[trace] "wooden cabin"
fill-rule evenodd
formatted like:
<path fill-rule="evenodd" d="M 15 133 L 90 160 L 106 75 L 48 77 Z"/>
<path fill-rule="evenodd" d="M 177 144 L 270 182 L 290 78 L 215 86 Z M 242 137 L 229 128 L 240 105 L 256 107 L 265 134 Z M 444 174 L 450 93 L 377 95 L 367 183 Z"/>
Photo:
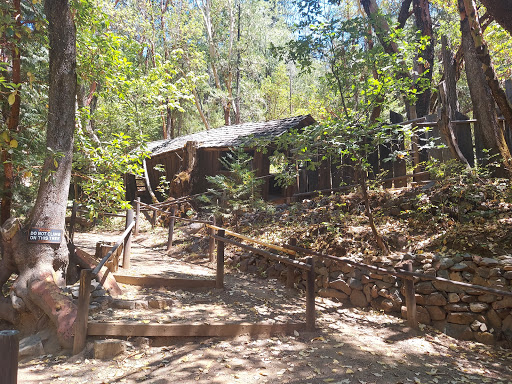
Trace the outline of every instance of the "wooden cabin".
<path fill-rule="evenodd" d="M 132 201 L 139 196 L 143 202 L 151 203 L 151 191 L 160 202 L 164 198 L 157 190 L 163 176 L 169 184 L 170 189 L 169 194 L 175 198 L 188 195 L 196 194 L 206 191 L 209 186 L 206 176 L 219 174 L 225 172 L 219 160 L 231 149 L 243 147 L 253 158 L 253 168 L 256 172 L 256 177 L 265 177 L 262 193 L 264 199 L 289 197 L 298 190 L 296 185 L 284 189 L 277 187 L 270 172 L 270 161 L 269 157 L 273 151 L 272 147 L 265 154 L 252 148 L 249 139 L 264 139 L 270 141 L 292 130 L 299 130 L 317 122 L 309 115 L 302 115 L 273 121 L 232 125 L 195 133 L 173 139 L 156 141 L 148 144 L 148 149 L 152 155 L 145 162 L 146 174 L 144 178 L 137 178 L 133 175 L 126 175 L 126 186 L 127 200 Z"/>

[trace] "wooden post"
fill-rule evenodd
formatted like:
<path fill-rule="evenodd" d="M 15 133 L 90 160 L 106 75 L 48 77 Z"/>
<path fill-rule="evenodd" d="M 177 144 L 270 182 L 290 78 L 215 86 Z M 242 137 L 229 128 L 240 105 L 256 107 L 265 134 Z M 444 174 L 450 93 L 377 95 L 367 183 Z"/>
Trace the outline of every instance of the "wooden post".
<path fill-rule="evenodd" d="M 217 244 L 217 259 L 216 282 L 216 288 L 224 288 L 224 251 L 225 245 L 224 241 L 218 241 Z M 218 236 L 220 237 L 224 237 L 225 235 L 225 230 L 219 230 L 218 232 Z"/>
<path fill-rule="evenodd" d="M 136 220 L 135 226 L 134 235 L 138 235 L 139 234 L 140 216 L 140 196 L 138 196 L 135 203 L 136 207 L 135 222 Z"/>
<path fill-rule="evenodd" d="M 211 263 L 214 259 L 215 240 L 212 236 L 216 235 L 215 234 L 215 229 L 213 228 L 209 228 L 209 232 L 210 236 L 209 241 L 209 259 Z M 214 226 L 216 225 L 216 221 L 215 216 L 213 216 L 212 221 L 212 225 Z"/>
<path fill-rule="evenodd" d="M 310 265 L 311 269 L 307 271 L 306 292 L 306 331 L 315 331 L 315 279 L 314 260 L 311 256 L 306 258 L 306 263 Z"/>
<path fill-rule="evenodd" d="M 92 275 L 92 269 L 82 269 L 80 277 L 80 283 L 77 316 L 75 322 L 75 332 L 73 350 L 73 354 L 78 354 L 84 349 L 86 344 L 88 321 L 90 296 Z"/>
<path fill-rule="evenodd" d="M 287 274 L 286 287 L 289 288 L 294 288 L 295 273 L 295 269 L 294 266 L 289 264 L 288 266 L 287 264 Z M 295 238 L 291 238 L 289 242 L 290 246 L 296 246 L 297 244 L 297 239 Z M 291 259 L 295 259 L 295 255 L 289 255 L 290 260 Z"/>
<path fill-rule="evenodd" d="M 123 261 L 122 265 L 124 269 L 129 269 L 130 267 L 131 248 L 132 236 L 132 231 L 130 231 L 130 232 L 125 239 L 124 243 L 123 256 Z M 130 209 L 126 211 L 126 221 L 125 228 L 129 228 L 127 227 L 133 222 L 134 218 L 134 213 L 132 209 Z"/>
<path fill-rule="evenodd" d="M 0 383 L 5 384 L 17 384 L 18 360 L 18 351 L 19 349 L 18 330 L 5 330 L 0 332 L 0 356 L 3 356 L 0 360 Z"/>
<path fill-rule="evenodd" d="M 72 210 L 69 227 L 69 237 L 71 241 L 72 242 L 73 242 L 75 226 L 77 211 L 78 206 L 76 201 L 73 201 L 73 205 Z"/>
<path fill-rule="evenodd" d="M 158 211 L 155 208 L 153 211 L 152 221 L 151 219 L 151 225 L 153 229 L 156 226 L 157 214 Z"/>
<path fill-rule="evenodd" d="M 171 207 L 171 216 L 169 224 L 168 233 L 167 252 L 171 251 L 172 246 L 174 229 L 175 223 L 175 218 L 177 210 L 176 204 Z"/>
<path fill-rule="evenodd" d="M 407 312 L 407 318 L 409 326 L 414 329 L 418 329 L 417 313 L 415 293 L 414 282 L 413 277 L 404 279 L 405 289 L 405 293 Z M 404 265 L 404 270 L 408 272 L 413 272 L 412 261 Z"/>

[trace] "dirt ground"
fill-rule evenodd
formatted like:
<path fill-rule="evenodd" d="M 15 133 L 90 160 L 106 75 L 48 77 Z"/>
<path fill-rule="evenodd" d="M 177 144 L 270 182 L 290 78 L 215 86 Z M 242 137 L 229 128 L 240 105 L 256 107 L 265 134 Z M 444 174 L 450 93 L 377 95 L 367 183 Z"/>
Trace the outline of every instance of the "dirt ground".
<path fill-rule="evenodd" d="M 75 357 L 67 350 L 19 361 L 18 383 L 40 383 L 150 383 L 155 384 L 178 383 L 333 383 L 354 384 L 387 383 L 479 383 L 512 384 L 512 351 L 470 342 L 458 341 L 428 327 L 415 331 L 408 328 L 403 320 L 370 310 L 351 308 L 327 299 L 316 298 L 317 332 L 298 331 L 292 335 L 258 339 L 242 336 L 233 339 L 213 338 L 133 338 L 126 340 L 126 351 L 112 359 L 102 360 L 92 358 L 92 337 L 85 351 Z M 148 323 L 206 322 L 221 321 L 262 321 L 271 322 L 304 321 L 305 307 L 303 292 L 285 289 L 282 283 L 272 280 L 265 280 L 233 271 L 226 271 L 225 290 L 203 290 L 194 292 L 138 289 L 128 286 L 122 286 L 125 292 L 122 299 L 140 300 L 152 297 L 168 300 L 170 305 L 160 309 L 113 310 L 102 306 L 90 315 L 95 319 L 106 321 L 119 320 Z M 175 255 L 165 255 L 166 232 L 161 228 L 153 231 L 148 229 L 133 240 L 132 267 L 127 273 L 135 275 L 151 275 L 198 278 L 213 277 L 215 273 L 206 256 L 199 252 L 190 254 L 186 261 L 177 256 L 182 242 L 178 234 Z M 75 244 L 92 253 L 96 241 L 113 239 L 117 233 L 96 233 L 76 234 Z M 228 248 L 227 253 L 236 252 L 235 248 Z"/>

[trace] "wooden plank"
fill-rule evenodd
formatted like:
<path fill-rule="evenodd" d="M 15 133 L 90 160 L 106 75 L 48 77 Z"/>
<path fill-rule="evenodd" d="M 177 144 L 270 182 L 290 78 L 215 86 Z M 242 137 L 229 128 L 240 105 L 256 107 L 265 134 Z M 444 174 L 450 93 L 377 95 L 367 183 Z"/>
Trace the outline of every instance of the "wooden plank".
<path fill-rule="evenodd" d="M 127 234 L 124 240 L 123 259 L 122 265 L 124 269 L 129 269 L 131 264 L 131 251 L 132 233 L 131 229 Z M 125 229 L 127 229 L 130 225 L 135 226 L 133 209 L 128 209 L 126 212 L 126 218 Z M 117 271 L 119 263 L 117 259 L 115 266 L 115 271 Z"/>
<path fill-rule="evenodd" d="M 214 288 L 216 281 L 212 279 L 192 279 L 167 278 L 152 276 L 134 276 L 115 274 L 115 278 L 118 283 L 155 288 L 164 287 L 170 289 L 183 289 L 206 288 Z"/>
<path fill-rule="evenodd" d="M 302 331 L 306 328 L 304 323 L 271 324 L 265 323 L 224 323 L 202 324 L 138 324 L 116 323 L 103 323 L 91 321 L 88 325 L 88 334 L 92 336 L 121 336 L 130 337 L 134 336 L 147 337 L 231 337 L 242 335 L 259 336 L 264 335 L 266 336 L 276 334 L 291 334 L 295 331 Z"/>
<path fill-rule="evenodd" d="M 174 229 L 175 223 L 175 218 L 177 210 L 177 206 L 172 206 L 171 209 L 171 216 L 169 224 L 168 233 L 167 252 L 171 251 L 173 240 Z"/>

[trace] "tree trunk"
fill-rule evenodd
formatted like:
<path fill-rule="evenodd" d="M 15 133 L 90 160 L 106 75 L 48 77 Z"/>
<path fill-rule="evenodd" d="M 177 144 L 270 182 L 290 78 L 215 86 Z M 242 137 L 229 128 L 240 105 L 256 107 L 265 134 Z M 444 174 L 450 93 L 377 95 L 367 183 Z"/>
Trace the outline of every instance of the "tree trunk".
<path fill-rule="evenodd" d="M 475 140 L 482 140 L 483 142 L 477 144 L 490 151 L 491 155 L 499 154 L 504 162 L 505 167 L 510 171 L 510 152 L 506 143 L 503 131 L 498 121 L 494 100 L 490 89 L 486 81 L 482 66 L 479 60 L 473 39 L 471 34 L 469 21 L 465 11 L 464 0 L 458 0 L 458 4 L 461 17 L 461 22 L 462 42 L 467 79 L 474 111 L 474 115 L 478 117 L 479 124 L 475 125 Z"/>
<path fill-rule="evenodd" d="M 512 2 L 508 1 L 498 0 L 481 0 L 481 3 L 486 7 L 487 13 L 491 15 L 500 25 L 512 35 Z"/>
<path fill-rule="evenodd" d="M 11 207 L 13 194 L 12 189 L 14 178 L 12 156 L 8 149 L 3 148 L 1 155 L 1 159 L 3 166 L 4 173 L 3 178 L 3 191 L 1 204 L 0 225 L 6 222 L 11 216 Z M 10 48 L 12 59 L 12 64 L 11 83 L 18 85 L 21 83 L 21 72 L 20 37 L 15 34 Z M 8 133 L 14 132 L 18 130 L 20 115 L 21 98 L 18 90 L 15 95 L 14 101 L 10 107 L 7 119 L 7 123 Z M 21 9 L 21 4 L 20 0 L 13 0 L 13 6 L 14 10 L 12 16 L 16 21 L 16 28 L 22 28 Z M 6 145 L 10 146 L 10 134 L 9 136 Z"/>
<path fill-rule="evenodd" d="M 25 225 L 21 229 L 17 219 L 9 219 L 1 229 L 4 251 L 1 267 L 2 272 L 0 282 L 2 286 L 13 272 L 19 274 L 12 287 L 11 296 L 13 306 L 19 310 L 27 309 L 40 316 L 43 311 L 55 324 L 60 343 L 67 348 L 72 347 L 73 335 L 73 326 L 76 316 L 76 308 L 71 299 L 62 293 L 59 286 L 65 283 L 65 275 L 68 263 L 69 253 L 64 235 L 59 243 L 49 244 L 28 241 L 28 231 L 32 228 L 39 228 L 61 230 L 64 234 L 65 224 L 65 213 L 70 182 L 73 147 L 73 135 L 75 124 L 76 66 L 76 51 L 75 28 L 70 8 L 67 0 L 45 0 L 45 12 L 48 20 L 49 42 L 49 103 L 47 134 L 47 145 L 49 149 L 44 164 L 37 198 L 31 214 Z"/>

